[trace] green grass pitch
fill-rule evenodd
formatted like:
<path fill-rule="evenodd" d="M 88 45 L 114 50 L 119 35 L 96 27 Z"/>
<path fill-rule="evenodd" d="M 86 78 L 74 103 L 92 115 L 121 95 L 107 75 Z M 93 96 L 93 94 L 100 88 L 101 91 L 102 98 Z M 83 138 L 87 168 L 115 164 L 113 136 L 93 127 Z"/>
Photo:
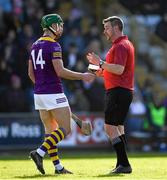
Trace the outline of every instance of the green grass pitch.
<path fill-rule="evenodd" d="M 32 161 L 28 158 L 28 154 L 14 155 L 7 155 L 0 154 L 0 180 L 7 179 L 11 179 L 9 180 L 15 179 L 19 180 L 23 179 L 28 180 L 37 180 L 35 179 L 44 180 L 51 180 L 55 179 L 62 180 L 66 179 L 71 180 L 106 180 L 110 179 L 116 180 L 114 179 L 131 180 L 153 180 L 157 179 L 162 180 L 167 180 L 167 154 L 163 153 L 159 154 L 153 153 L 149 153 L 143 154 L 137 153 L 129 154 L 130 161 L 132 165 L 133 169 L 133 174 L 107 175 L 110 170 L 114 168 L 115 162 L 115 154 L 111 152 L 106 152 L 102 150 L 98 151 L 90 151 L 85 149 L 84 151 L 66 151 L 61 153 L 61 157 L 63 165 L 74 173 L 73 175 L 54 175 L 54 169 L 52 164 L 49 158 L 44 159 L 44 166 L 46 173 L 45 175 L 40 175 Z"/>

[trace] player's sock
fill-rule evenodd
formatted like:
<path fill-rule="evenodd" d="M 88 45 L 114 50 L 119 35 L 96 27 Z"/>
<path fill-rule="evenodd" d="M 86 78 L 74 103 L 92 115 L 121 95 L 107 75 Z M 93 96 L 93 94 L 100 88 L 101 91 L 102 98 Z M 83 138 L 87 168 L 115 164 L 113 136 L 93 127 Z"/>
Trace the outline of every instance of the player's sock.
<path fill-rule="evenodd" d="M 112 144 L 116 152 L 117 156 L 117 160 L 119 164 L 119 165 L 126 166 L 124 167 L 129 166 L 130 166 L 126 152 L 125 148 L 125 144 L 124 143 L 120 137 L 117 137 L 112 140 Z"/>
<path fill-rule="evenodd" d="M 50 135 L 44 142 L 37 150 L 37 152 L 41 157 L 45 157 L 44 156 L 49 149 L 54 146 L 57 146 L 58 142 L 59 142 L 63 139 L 65 138 L 65 130 L 62 128 L 58 128 L 57 130 L 53 131 Z"/>
<path fill-rule="evenodd" d="M 55 146 L 53 146 L 47 151 L 49 156 L 50 156 L 51 159 L 56 169 L 59 170 L 63 169 L 63 167 L 60 162 L 58 154 L 58 148 L 55 144 Z M 51 135 L 49 134 L 45 134 L 45 140 Z"/>

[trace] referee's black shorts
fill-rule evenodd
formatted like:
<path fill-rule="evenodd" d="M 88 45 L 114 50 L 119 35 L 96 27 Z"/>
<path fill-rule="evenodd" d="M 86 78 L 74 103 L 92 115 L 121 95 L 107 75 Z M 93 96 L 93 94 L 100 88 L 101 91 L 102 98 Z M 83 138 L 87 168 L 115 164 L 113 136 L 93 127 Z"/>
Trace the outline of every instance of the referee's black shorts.
<path fill-rule="evenodd" d="M 130 90 L 125 88 L 119 87 L 115 87 L 117 88 L 113 88 L 106 91 L 105 100 L 105 124 L 114 125 L 114 126 L 123 125 L 126 118 L 127 112 L 128 114 L 129 107 L 132 101 L 133 97 L 133 91 Z"/>

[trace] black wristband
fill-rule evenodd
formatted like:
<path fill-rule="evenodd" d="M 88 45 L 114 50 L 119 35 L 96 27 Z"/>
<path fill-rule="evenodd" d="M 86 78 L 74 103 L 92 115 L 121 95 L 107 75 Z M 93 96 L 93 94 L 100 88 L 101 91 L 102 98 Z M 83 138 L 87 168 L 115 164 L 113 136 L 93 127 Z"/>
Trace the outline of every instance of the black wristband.
<path fill-rule="evenodd" d="M 99 65 L 100 68 L 102 68 L 102 66 L 104 63 L 104 61 L 102 60 L 100 60 Z"/>

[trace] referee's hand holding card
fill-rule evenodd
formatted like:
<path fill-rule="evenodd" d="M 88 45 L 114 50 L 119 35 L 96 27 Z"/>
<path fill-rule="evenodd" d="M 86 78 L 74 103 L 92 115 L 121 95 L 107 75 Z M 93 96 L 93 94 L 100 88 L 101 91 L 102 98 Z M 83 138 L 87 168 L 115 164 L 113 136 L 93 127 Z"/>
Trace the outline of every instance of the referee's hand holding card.
<path fill-rule="evenodd" d="M 88 53 L 86 57 L 87 57 L 88 61 L 92 64 L 89 64 L 88 68 L 89 72 L 94 73 L 96 76 L 100 77 L 98 76 L 103 76 L 103 69 L 99 66 L 99 62 L 98 62 L 100 58 L 95 54 L 93 53 Z"/>

